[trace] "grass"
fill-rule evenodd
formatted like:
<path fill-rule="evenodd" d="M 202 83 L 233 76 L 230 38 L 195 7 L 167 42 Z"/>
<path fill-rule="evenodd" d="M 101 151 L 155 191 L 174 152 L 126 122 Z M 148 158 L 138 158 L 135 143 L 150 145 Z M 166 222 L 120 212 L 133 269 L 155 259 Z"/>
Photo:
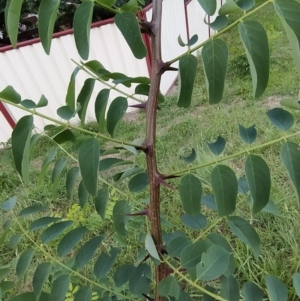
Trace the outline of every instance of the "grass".
<path fill-rule="evenodd" d="M 223 36 L 230 46 L 228 74 L 224 99 L 220 104 L 212 106 L 208 105 L 202 63 L 199 59 L 199 69 L 193 94 L 192 106 L 188 109 L 179 109 L 176 105 L 176 95 L 170 95 L 158 113 L 157 153 L 159 169 L 163 174 L 186 168 L 187 164 L 180 158 L 180 154 L 188 154 L 193 147 L 197 154 L 195 165 L 211 162 L 217 159 L 208 149 L 206 142 L 212 142 L 220 135 L 226 139 L 227 143 L 223 156 L 242 151 L 247 147 L 241 140 L 238 133 L 238 124 L 248 127 L 255 124 L 259 134 L 255 146 L 285 135 L 272 126 L 265 113 L 271 108 L 280 106 L 280 99 L 287 96 L 298 97 L 299 78 L 294 68 L 287 41 L 279 21 L 269 5 L 254 16 L 265 26 L 270 40 L 271 58 L 271 69 L 269 86 L 262 98 L 253 100 L 251 79 L 242 46 L 236 28 Z M 246 195 L 239 194 L 238 200 L 239 204 L 235 214 L 250 220 L 255 227 L 261 239 L 261 255 L 256 262 L 251 253 L 244 244 L 232 236 L 224 219 L 218 217 L 214 211 L 203 207 L 203 214 L 208 218 L 208 228 L 203 232 L 215 231 L 224 235 L 233 247 L 237 266 L 236 274 L 240 281 L 252 280 L 265 289 L 264 276 L 268 274 L 277 276 L 289 286 L 289 301 L 296 300 L 291 282 L 293 273 L 299 271 L 300 255 L 299 249 L 300 233 L 300 214 L 297 204 L 297 197 L 286 172 L 280 160 L 280 143 L 254 151 L 267 161 L 272 175 L 272 191 L 271 198 L 276 204 L 280 212 L 280 216 L 275 216 L 268 213 L 260 213 L 254 216 L 251 215 Z M 37 185 L 39 170 L 44 157 L 53 143 L 46 138 L 41 138 L 37 143 L 32 158 L 31 186 L 26 188 L 22 184 L 13 167 L 10 151 L 0 151 L 0 198 L 3 202 L 14 194 L 18 196 L 18 210 L 31 204 L 39 204 L 48 205 L 52 214 L 59 215 L 85 225 L 93 234 L 107 233 L 109 237 L 99 252 L 108 251 L 110 247 L 122 247 L 122 256 L 118 257 L 117 264 L 142 261 L 143 256 L 144 234 L 150 225 L 144 225 L 144 218 L 131 218 L 129 223 L 133 229 L 130 236 L 125 239 L 115 235 L 110 218 L 103 223 L 97 215 L 91 201 L 84 213 L 79 209 L 76 195 L 71 203 L 66 197 L 63 179 L 59 185 L 57 198 L 53 200 L 50 190 L 50 172 L 42 185 Z M 189 229 L 181 224 L 180 216 L 183 214 L 178 193 L 162 187 L 162 211 L 169 224 L 162 227 L 167 232 L 180 230 L 194 238 L 204 234 Z M 143 137 L 145 132 L 144 112 L 137 112 L 121 124 L 118 136 L 129 141 Z M 137 210 L 143 209 L 147 202 L 147 191 L 132 196 L 127 189 L 127 180 L 115 185 L 109 178 L 111 200 L 128 199 Z M 24 237 L 18 247 L 13 249 L 4 245 L 1 250 L 0 266 L 16 265 L 16 257 L 24 250 L 32 246 L 32 241 Z M 201 179 L 205 195 L 211 194 L 210 175 L 213 165 L 193 172 Z M 238 177 L 244 176 L 245 154 L 237 158 L 223 163 L 229 165 L 236 173 Z M 22 229 L 27 228 L 32 218 L 21 220 L 21 224 L 11 228 L 8 239 Z M 145 167 L 144 154 L 134 157 L 126 152 L 125 157 L 134 160 L 136 164 Z M 300 117 L 298 112 L 292 111 L 296 121 L 290 132 L 299 130 Z M 46 250 L 55 257 L 55 242 L 49 244 Z M 37 243 L 35 247 L 39 260 L 46 260 Z M 6 214 L 0 214 L 0 224 L 13 217 Z M 84 269 L 83 273 L 89 277 L 93 271 L 91 265 Z M 78 275 L 73 280 L 75 285 L 83 282 Z M 175 187 L 179 187 L 179 179 L 169 181 Z M 90 123 L 87 128 L 97 130 L 96 124 Z M 38 235 L 29 232 L 32 239 L 38 241 Z M 71 152 L 71 146 L 67 144 L 63 146 L 67 152 Z M 27 284 L 22 287 L 23 292 L 31 288 Z M 59 155 L 66 155 L 65 151 L 59 150 Z M 292 140 L 299 143 L 298 137 Z M 113 175 L 109 171 L 106 176 Z M 102 182 L 100 186 L 107 187 Z"/>

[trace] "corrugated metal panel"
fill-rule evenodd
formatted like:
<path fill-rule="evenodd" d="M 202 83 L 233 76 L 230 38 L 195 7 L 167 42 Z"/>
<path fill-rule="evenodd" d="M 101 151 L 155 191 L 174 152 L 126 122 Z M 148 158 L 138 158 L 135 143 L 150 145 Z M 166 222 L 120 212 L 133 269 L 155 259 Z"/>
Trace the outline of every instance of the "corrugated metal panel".
<path fill-rule="evenodd" d="M 4 142 L 8 141 L 11 135 L 11 128 L 7 121 L 6 120 L 3 114 L 0 111 L 0 143 L 2 142 Z M 2 145 L 0 144 L 0 149 Z"/>

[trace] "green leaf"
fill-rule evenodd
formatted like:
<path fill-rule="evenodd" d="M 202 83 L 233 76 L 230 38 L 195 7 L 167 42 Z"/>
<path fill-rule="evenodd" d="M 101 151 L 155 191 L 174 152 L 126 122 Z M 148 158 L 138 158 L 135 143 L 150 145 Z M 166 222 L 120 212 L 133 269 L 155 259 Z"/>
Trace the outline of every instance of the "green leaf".
<path fill-rule="evenodd" d="M 119 287 L 127 283 L 130 279 L 132 275 L 135 270 L 135 267 L 132 265 L 126 264 L 119 267 L 118 267 L 113 277 L 116 287 Z"/>
<path fill-rule="evenodd" d="M 234 12 L 241 10 L 241 9 L 234 0 L 227 0 L 221 7 L 219 10 L 219 15 L 228 15 Z"/>
<path fill-rule="evenodd" d="M 229 22 L 229 20 L 227 16 L 223 16 L 223 15 L 221 16 L 217 16 L 214 22 L 210 23 L 208 23 L 205 21 L 206 24 L 215 31 L 218 31 L 222 29 L 227 26 L 227 25 Z"/>
<path fill-rule="evenodd" d="M 79 149 L 78 159 L 82 177 L 83 182 L 86 189 L 91 195 L 96 196 L 98 191 L 98 178 L 99 162 L 100 146 L 98 141 L 94 138 L 90 138 L 81 145 Z"/>
<path fill-rule="evenodd" d="M 25 251 L 24 251 L 19 258 L 19 259 L 16 266 L 16 273 L 19 279 L 24 276 L 24 275 L 28 268 L 31 262 L 35 251 L 33 250 L 35 249 L 29 249 Z"/>
<path fill-rule="evenodd" d="M 148 233 L 146 236 L 145 243 L 145 248 L 153 258 L 158 259 L 156 260 L 161 261 L 160 257 L 157 251 L 157 249 L 154 242 L 152 237 L 151 234 Z"/>
<path fill-rule="evenodd" d="M 95 83 L 95 79 L 91 78 L 87 78 L 89 79 L 86 79 L 82 88 L 77 98 L 77 103 L 79 103 L 81 107 L 80 106 L 80 110 L 78 110 L 78 115 L 81 121 L 81 126 L 83 127 L 85 123 L 85 119 L 88 105 L 94 88 Z M 83 2 L 81 5 L 92 1 L 87 1 Z"/>
<path fill-rule="evenodd" d="M 300 12 L 300 4 L 295 1 L 274 1 L 273 3 L 276 11 L 279 17 L 286 32 L 292 51 L 292 55 L 296 69 L 300 76 L 300 50 L 299 46 L 300 40 L 299 24 L 299 20 L 297 16 Z"/>
<path fill-rule="evenodd" d="M 7 277 L 5 276 L 8 276 L 11 272 L 12 271 L 8 268 L 3 268 L 5 269 L 0 269 L 0 281 L 1 281 Z"/>
<path fill-rule="evenodd" d="M 95 276 L 99 279 L 101 279 L 106 276 L 109 271 L 114 263 L 116 258 L 120 251 L 118 248 L 112 248 L 110 252 L 111 256 L 105 253 L 102 253 L 99 257 L 95 264 L 94 268 L 94 272 Z"/>
<path fill-rule="evenodd" d="M 293 276 L 293 283 L 297 296 L 300 297 L 300 273 L 295 273 Z"/>
<path fill-rule="evenodd" d="M 125 12 L 117 14 L 114 18 L 114 20 L 116 25 L 119 29 L 124 37 L 133 54 L 137 59 L 141 59 L 145 57 L 147 54 L 147 50 L 143 42 L 138 21 L 134 13 L 130 12 Z"/>
<path fill-rule="evenodd" d="M 35 108 L 36 106 L 35 102 L 31 101 L 33 100 L 26 99 L 22 101 L 21 100 L 21 105 L 26 108 L 31 109 Z"/>
<path fill-rule="evenodd" d="M 262 212 L 264 212 L 272 214 L 277 216 L 281 216 L 280 215 L 279 211 L 276 205 L 273 201 L 269 200 L 269 201 L 266 206 L 262 209 Z"/>
<path fill-rule="evenodd" d="M 8 300 L 9 301 L 36 301 L 36 299 L 34 293 L 30 292 L 26 292 L 26 293 L 21 294 L 13 297 Z"/>
<path fill-rule="evenodd" d="M 68 199 L 72 199 L 72 198 L 74 187 L 76 183 L 77 179 L 79 175 L 79 169 L 76 165 L 69 170 L 69 171 L 67 175 L 66 181 L 66 185 L 67 197 Z"/>
<path fill-rule="evenodd" d="M 257 136 L 257 131 L 255 127 L 255 125 L 249 126 L 251 127 L 246 128 L 239 124 L 239 133 L 241 138 L 245 143 L 250 144 L 251 144 L 256 140 Z"/>
<path fill-rule="evenodd" d="M 224 90 L 226 74 L 227 70 L 228 58 L 228 46 L 223 40 L 219 39 L 213 39 L 204 45 L 202 52 L 202 57 L 206 79 L 206 87 L 207 85 L 209 103 L 214 104 L 219 103 L 222 99 Z"/>
<path fill-rule="evenodd" d="M 116 97 L 112 102 L 108 110 L 107 115 L 107 129 L 109 133 L 112 137 L 115 137 L 118 128 L 123 117 L 126 112 L 128 107 L 128 103 L 126 98 L 124 97 Z"/>
<path fill-rule="evenodd" d="M 109 198 L 109 191 L 107 188 L 103 188 L 98 191 L 98 195 L 94 198 L 95 206 L 96 210 L 104 222 L 106 210 Z"/>
<path fill-rule="evenodd" d="M 91 301 L 92 299 L 92 293 L 93 293 L 91 288 L 89 287 L 81 287 L 74 295 L 74 301 Z"/>
<path fill-rule="evenodd" d="M 274 276 L 270 275 L 266 275 L 265 278 L 267 289 L 268 294 L 270 299 L 270 301 L 286 301 L 288 298 L 288 291 L 286 285 L 278 278 Z"/>
<path fill-rule="evenodd" d="M 89 196 L 89 195 L 86 189 L 85 189 L 83 181 L 81 179 L 81 181 L 78 188 L 78 195 L 79 203 L 82 209 L 83 208 L 84 208 Z"/>
<path fill-rule="evenodd" d="M 46 174 L 50 164 L 53 161 L 56 154 L 56 148 L 51 148 L 48 153 L 48 155 L 44 161 L 42 167 L 39 178 L 38 183 L 41 184 Z"/>
<path fill-rule="evenodd" d="M 57 238 L 64 230 L 73 224 L 73 221 L 61 221 L 63 222 L 59 222 L 52 225 L 48 228 L 42 233 L 41 238 L 43 244 L 46 244 Z"/>
<path fill-rule="evenodd" d="M 18 33 L 20 18 L 22 5 L 22 1 L 18 0 L 10 0 L 6 2 L 5 13 L 5 23 L 8 36 L 13 47 L 16 48 L 16 46 L 18 38 Z"/>
<path fill-rule="evenodd" d="M 294 122 L 294 118 L 292 114 L 289 112 L 281 108 L 274 108 L 266 113 L 271 122 L 274 126 L 280 130 L 285 131 L 289 130 L 292 126 Z"/>
<path fill-rule="evenodd" d="M 90 33 L 93 12 L 94 6 L 94 1 L 87 0 L 80 4 L 76 11 L 75 12 L 73 21 L 74 35 L 76 47 L 80 56 L 83 58 L 81 59 L 87 60 L 89 56 Z"/>
<path fill-rule="evenodd" d="M 231 246 L 230 245 L 226 239 L 220 234 L 216 233 L 210 233 L 206 238 L 213 244 L 218 246 L 221 247 L 226 250 L 230 253 L 232 252 Z"/>
<path fill-rule="evenodd" d="M 181 215 L 181 220 L 185 226 L 189 227 L 190 229 L 199 230 L 205 228 L 207 224 L 207 220 L 205 216 L 203 214 L 199 213 L 198 214 L 194 214 L 192 215 L 186 214 L 182 216 Z"/>
<path fill-rule="evenodd" d="M 40 229 L 47 226 L 52 223 L 61 220 L 61 218 L 55 217 L 43 217 L 36 220 L 34 221 L 30 224 L 29 229 L 31 231 L 39 230 Z"/>
<path fill-rule="evenodd" d="M 238 191 L 238 184 L 236 176 L 234 172 L 228 166 L 222 165 L 217 165 L 213 170 L 211 174 L 211 181 L 212 187 L 214 191 L 215 199 L 219 216 L 227 216 L 234 212 L 236 206 L 236 202 Z"/>
<path fill-rule="evenodd" d="M 212 245 L 202 256 L 201 261 L 197 266 L 197 277 L 199 280 L 206 281 L 211 281 L 221 276 L 226 270 L 228 266 L 230 253 L 226 250 L 222 248 L 221 248 L 217 245 Z"/>
<path fill-rule="evenodd" d="M 116 182 L 120 180 L 122 180 L 128 177 L 132 176 L 141 172 L 145 170 L 139 167 L 134 167 L 132 168 L 131 168 L 125 171 L 121 172 L 117 174 L 113 177 L 114 181 Z"/>
<path fill-rule="evenodd" d="M 7 201 L 1 204 L 0 207 L 1 209 L 7 211 L 11 211 L 14 207 L 17 201 L 17 197 L 15 196 L 14 196 Z"/>
<path fill-rule="evenodd" d="M 21 97 L 19 93 L 17 93 L 15 89 L 11 86 L 7 86 L 7 87 L 3 89 L 0 93 L 0 98 L 2 98 L 6 100 L 8 100 L 16 104 L 19 104 L 21 101 Z"/>
<path fill-rule="evenodd" d="M 57 247 L 57 252 L 58 256 L 63 257 L 67 255 L 78 243 L 82 238 L 85 233 L 87 232 L 87 228 L 83 226 L 71 230 L 70 232 L 69 232 L 62 238 Z"/>
<path fill-rule="evenodd" d="M 269 62 L 270 58 L 269 51 L 268 38 L 264 28 L 259 22 L 250 20 L 242 21 L 238 26 L 240 34 L 246 53 L 249 62 L 252 79 L 254 97 L 257 98 L 261 96 L 264 92 L 267 86 L 269 78 Z"/>
<path fill-rule="evenodd" d="M 180 156 L 181 160 L 182 159 L 187 163 L 192 163 L 196 158 L 196 153 L 194 148 L 192 148 L 192 150 L 191 154 L 185 157 L 184 156 Z"/>
<path fill-rule="evenodd" d="M 41 96 L 38 103 L 37 102 L 36 108 L 39 108 L 44 107 L 48 105 L 48 99 L 43 95 L 41 95 Z"/>
<path fill-rule="evenodd" d="M 59 0 L 42 0 L 42 1 L 39 8 L 38 24 L 39 34 L 45 53 L 49 55 L 50 51 L 51 44 L 53 31 L 54 29 L 54 25 L 56 20 L 60 2 Z"/>
<path fill-rule="evenodd" d="M 184 235 L 185 236 L 181 236 L 175 237 L 176 238 L 170 240 L 167 244 L 168 255 L 172 257 L 178 257 L 180 256 L 182 251 L 189 245 L 191 245 L 191 241 L 188 237 Z"/>
<path fill-rule="evenodd" d="M 200 262 L 202 254 L 207 251 L 210 246 L 212 245 L 210 241 L 206 240 L 199 240 L 193 243 L 194 244 L 189 245 L 182 251 L 180 260 L 181 266 L 182 267 L 187 269 L 196 268 L 197 264 Z"/>
<path fill-rule="evenodd" d="M 189 214 L 196 214 L 200 212 L 201 206 L 202 186 L 200 181 L 198 178 L 191 174 L 187 174 L 181 179 L 180 188 L 180 196 L 184 211 Z"/>
<path fill-rule="evenodd" d="M 215 197 L 212 193 L 211 195 L 204 195 L 201 199 L 201 203 L 207 207 L 208 208 L 213 210 L 217 210 L 217 206 L 216 202 Z"/>
<path fill-rule="evenodd" d="M 285 107 L 292 108 L 298 110 L 300 110 L 300 104 L 298 99 L 287 98 L 280 100 L 280 104 L 283 106 L 287 106 Z M 299 63 L 300 61 L 300 56 L 299 58 Z M 300 51 L 299 49 L 299 53 L 300 55 Z"/>
<path fill-rule="evenodd" d="M 88 263 L 91 259 L 96 251 L 98 247 L 105 237 L 104 235 L 100 235 L 93 238 L 84 244 L 79 250 L 75 258 L 75 264 L 78 269 L 80 269 Z"/>
<path fill-rule="evenodd" d="M 33 116 L 23 116 L 17 123 L 12 133 L 11 140 L 13 157 L 17 171 L 23 178 L 25 184 L 28 185 L 29 183 L 29 166 L 30 159 L 29 161 L 30 145 L 31 134 L 33 127 Z"/>
<path fill-rule="evenodd" d="M 65 157 L 60 157 L 55 163 L 52 174 L 52 184 L 53 182 L 52 189 L 52 194 L 54 198 L 56 198 L 58 183 L 59 185 L 60 176 L 63 170 L 67 163 L 67 158 Z"/>
<path fill-rule="evenodd" d="M 48 279 L 49 276 L 51 271 L 51 264 L 47 262 L 42 262 L 44 263 L 39 264 L 34 274 L 32 283 L 35 295 L 38 297 L 41 294 L 43 286 Z"/>
<path fill-rule="evenodd" d="M 68 121 L 75 116 L 75 111 L 73 110 L 68 106 L 63 106 L 57 109 L 57 115 L 61 118 Z"/>
<path fill-rule="evenodd" d="M 158 283 L 158 294 L 161 296 L 166 297 L 170 296 L 175 298 L 175 300 L 178 300 L 180 293 L 181 289 L 179 284 L 175 278 L 174 276 L 168 276 Z"/>
<path fill-rule="evenodd" d="M 146 188 L 149 184 L 149 178 L 147 173 L 145 172 L 141 172 L 143 173 L 138 173 L 138 174 L 131 178 L 128 184 L 128 187 L 131 192 L 136 193 L 140 192 Z"/>
<path fill-rule="evenodd" d="M 253 213 L 257 213 L 263 209 L 267 204 L 269 202 L 271 186 L 271 177 L 269 168 L 265 161 L 259 156 L 255 155 L 248 155 L 245 165 L 245 171 L 248 182 L 249 188 L 253 201 L 253 205 L 252 209 Z"/>
<path fill-rule="evenodd" d="M 221 288 L 220 293 L 221 297 L 227 300 L 234 301 L 239 301 L 240 299 L 239 285 L 237 281 L 233 276 L 229 276 L 228 278 L 224 276 L 222 276 L 221 279 Z"/>
<path fill-rule="evenodd" d="M 67 293 L 69 289 L 70 280 L 70 276 L 68 275 L 60 275 L 53 283 L 51 293 L 49 299 L 50 300 L 60 301 L 64 301 Z"/>
<path fill-rule="evenodd" d="M 187 46 L 193 46 L 196 42 L 197 44 L 197 42 L 199 38 L 197 34 L 196 34 L 194 35 L 190 38 L 190 39 L 187 44 Z"/>
<path fill-rule="evenodd" d="M 296 192 L 298 196 L 298 202 L 300 206 L 300 151 L 298 145 L 298 144 L 291 142 L 286 142 L 282 145 L 280 153 L 281 159 L 289 174 L 291 180 L 295 188 Z"/>
<path fill-rule="evenodd" d="M 196 75 L 197 70 L 198 62 L 197 58 L 193 55 L 191 54 L 187 54 L 180 58 L 179 63 L 178 83 L 179 91 L 177 102 L 178 107 L 188 108 L 190 106 L 192 98 L 192 94 Z"/>
<path fill-rule="evenodd" d="M 143 263 L 138 266 L 137 266 L 132 275 L 129 281 L 129 289 L 134 295 L 147 294 L 150 292 L 150 285 L 151 281 L 150 280 L 147 276 L 149 276 L 151 272 L 151 270 L 150 266 L 144 263 Z"/>
<path fill-rule="evenodd" d="M 45 206 L 37 205 L 34 205 L 27 207 L 23 209 L 19 212 L 19 216 L 22 217 L 24 217 L 35 213 L 39 213 L 40 212 L 49 210 L 49 207 Z"/>
<path fill-rule="evenodd" d="M 177 39 L 178 43 L 181 47 L 185 47 L 186 45 L 186 43 L 184 43 L 181 37 L 181 35 L 179 35 Z"/>
<path fill-rule="evenodd" d="M 75 110 L 76 105 L 75 100 L 75 80 L 77 75 L 80 70 L 80 68 L 78 67 L 76 67 L 73 72 L 70 78 L 70 79 L 69 83 L 65 100 L 66 105 L 70 108 L 70 110 L 74 112 Z"/>
<path fill-rule="evenodd" d="M 245 177 L 241 177 L 240 179 L 239 177 L 238 184 L 238 189 L 240 193 L 245 194 L 249 191 L 249 188 L 248 181 Z"/>
<path fill-rule="evenodd" d="M 245 299 L 245 301 L 263 301 L 263 292 L 255 283 L 251 282 L 246 282 L 243 287 L 243 291 Z"/>
<path fill-rule="evenodd" d="M 121 9 L 124 11 L 130 11 L 134 13 L 136 13 L 137 12 L 139 8 L 137 0 L 129 0 L 128 2 L 121 6 Z"/>
<path fill-rule="evenodd" d="M 252 6 L 253 8 L 255 4 L 255 0 L 238 0 L 237 3 L 237 4 L 242 10 L 246 11 L 252 8 Z"/>
<path fill-rule="evenodd" d="M 215 14 L 217 6 L 217 1 L 215 0 L 198 0 L 199 3 L 203 9 L 206 13 L 207 15 L 211 16 Z"/>
<path fill-rule="evenodd" d="M 21 234 L 15 234 L 17 235 L 13 235 L 10 239 L 9 244 L 8 242 L 9 247 L 14 248 L 16 247 L 21 240 L 22 236 Z"/>
<path fill-rule="evenodd" d="M 102 172 L 115 167 L 123 165 L 132 164 L 133 164 L 133 161 L 125 160 L 117 158 L 105 158 L 100 161 L 99 171 Z"/>
<path fill-rule="evenodd" d="M 126 201 L 119 201 L 114 205 L 113 212 L 113 221 L 115 229 L 117 232 L 119 234 L 123 236 L 127 236 L 127 231 L 125 227 L 128 220 L 129 220 L 129 216 L 125 215 L 130 213 L 130 207 Z"/>
<path fill-rule="evenodd" d="M 95 114 L 97 121 L 99 125 L 99 129 L 103 134 L 105 127 L 105 115 L 108 101 L 110 93 L 110 89 L 102 89 L 98 94 L 95 103 Z"/>
<path fill-rule="evenodd" d="M 211 143 L 206 142 L 211 152 L 215 155 L 220 155 L 224 150 L 226 145 L 226 141 L 223 137 L 219 136 L 215 142 Z"/>
<path fill-rule="evenodd" d="M 228 224 L 230 228 L 231 231 L 243 242 L 251 249 L 256 259 L 258 259 L 258 258 L 260 251 L 260 239 L 258 235 L 253 227 L 249 222 L 242 218 L 237 216 L 230 216 L 232 217 L 228 217 Z"/>

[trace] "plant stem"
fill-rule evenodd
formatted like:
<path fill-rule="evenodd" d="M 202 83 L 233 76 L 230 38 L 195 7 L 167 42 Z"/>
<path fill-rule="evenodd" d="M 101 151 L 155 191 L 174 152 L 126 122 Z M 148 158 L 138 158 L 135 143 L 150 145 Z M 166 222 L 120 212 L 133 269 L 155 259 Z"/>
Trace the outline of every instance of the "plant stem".
<path fill-rule="evenodd" d="M 136 97 L 123 91 L 120 89 L 116 88 L 116 86 L 109 83 L 103 80 L 98 76 L 94 74 L 94 73 L 90 71 L 83 65 L 76 62 L 75 60 L 71 59 L 71 61 L 75 64 L 83 71 L 90 75 L 91 77 L 100 82 L 104 85 L 105 85 L 111 89 L 114 90 L 119 93 L 140 103 L 144 103 L 145 102 Z"/>
<path fill-rule="evenodd" d="M 197 50 L 201 48 L 210 40 L 216 38 L 234 27 L 248 17 L 254 14 L 265 6 L 269 5 L 268 4 L 273 2 L 275 0 L 268 0 L 268 1 L 259 6 L 248 13 L 245 14 L 237 20 L 228 26 L 223 29 L 219 31 L 211 37 L 197 46 L 190 49 L 186 52 L 176 57 L 168 62 L 170 65 L 177 61 L 184 56 L 189 53 L 195 52 Z"/>
<path fill-rule="evenodd" d="M 156 124 L 158 100 L 159 91 L 162 72 L 161 67 L 161 29 L 162 7 L 162 0 L 153 0 L 153 12 L 151 24 L 152 28 L 151 40 L 152 46 L 152 59 L 151 82 L 148 101 L 146 108 L 146 138 L 145 142 L 146 150 L 147 171 L 148 171 L 150 187 L 150 212 L 151 234 L 158 250 L 162 247 L 162 240 L 160 218 L 160 184 L 158 180 L 160 176 L 157 168 L 156 153 Z M 156 284 L 155 301 L 163 300 L 158 296 L 158 283 L 166 277 L 166 266 L 164 263 L 155 267 L 155 276 Z"/>
<path fill-rule="evenodd" d="M 8 100 L 1 97 L 0 100 L 1 101 L 22 110 L 30 113 L 33 115 L 35 115 L 52 122 L 66 127 L 67 130 L 67 128 L 71 129 L 96 137 L 101 138 L 105 140 L 117 143 L 117 144 L 126 145 L 132 146 L 137 148 L 138 149 L 144 150 L 145 148 L 144 146 L 138 145 L 132 143 L 109 137 L 105 136 L 105 135 L 93 132 L 71 124 L 68 122 L 63 122 L 38 112 L 34 109 L 28 109 L 24 107 L 23 106 L 12 102 Z"/>
<path fill-rule="evenodd" d="M 300 131 L 297 131 L 297 132 L 282 136 L 282 137 L 267 142 L 250 148 L 245 149 L 239 152 L 235 153 L 231 155 L 225 156 L 216 160 L 208 162 L 208 163 L 197 165 L 192 167 L 179 170 L 172 172 L 168 174 L 164 175 L 164 178 L 169 178 L 176 175 L 180 176 L 181 175 L 185 173 L 190 171 L 199 169 L 213 165 L 227 160 L 232 159 L 244 154 L 272 145 L 285 140 L 292 137 L 300 135 Z"/>

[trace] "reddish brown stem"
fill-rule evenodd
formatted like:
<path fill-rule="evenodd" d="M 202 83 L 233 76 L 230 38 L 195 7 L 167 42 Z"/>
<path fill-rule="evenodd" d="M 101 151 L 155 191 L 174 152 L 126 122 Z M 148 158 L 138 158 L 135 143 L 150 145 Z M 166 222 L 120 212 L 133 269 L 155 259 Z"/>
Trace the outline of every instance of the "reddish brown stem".
<path fill-rule="evenodd" d="M 150 189 L 150 209 L 151 233 L 154 241 L 158 249 L 162 247 L 161 223 L 160 222 L 160 182 L 158 181 L 159 173 L 157 168 L 156 153 L 156 122 L 158 102 L 158 97 L 162 72 L 161 65 L 162 60 L 161 57 L 161 29 L 162 7 L 162 0 L 153 0 L 153 11 L 151 23 L 152 32 L 151 33 L 152 55 L 151 86 L 150 87 L 149 96 L 146 109 L 146 137 L 145 144 L 147 148 L 146 153 L 147 168 L 149 177 Z M 160 281 L 166 277 L 166 265 L 161 264 L 155 268 L 156 291 L 155 294 L 155 301 L 159 301 L 162 300 L 157 293 L 157 286 Z"/>

